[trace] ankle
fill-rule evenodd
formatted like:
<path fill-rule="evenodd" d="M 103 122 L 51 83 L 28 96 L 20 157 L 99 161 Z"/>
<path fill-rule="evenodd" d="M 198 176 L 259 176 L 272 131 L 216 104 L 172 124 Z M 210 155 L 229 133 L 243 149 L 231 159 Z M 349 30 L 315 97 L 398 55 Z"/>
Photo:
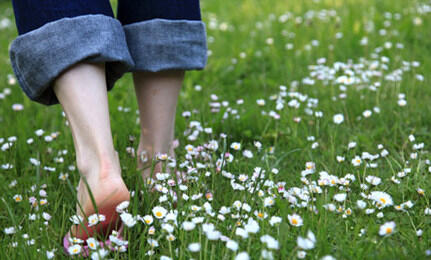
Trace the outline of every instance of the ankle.
<path fill-rule="evenodd" d="M 79 171 L 84 177 L 94 179 L 92 178 L 102 179 L 121 176 L 121 172 L 118 154 L 115 150 L 113 153 L 106 153 L 95 156 L 77 156 L 77 166 Z"/>

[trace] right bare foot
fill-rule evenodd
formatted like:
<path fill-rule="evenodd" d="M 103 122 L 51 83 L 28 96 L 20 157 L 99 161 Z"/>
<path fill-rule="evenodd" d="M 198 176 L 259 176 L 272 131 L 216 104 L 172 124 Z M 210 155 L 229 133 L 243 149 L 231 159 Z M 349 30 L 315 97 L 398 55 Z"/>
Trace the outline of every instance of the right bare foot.
<path fill-rule="evenodd" d="M 110 167 L 103 167 L 98 176 L 95 174 L 81 177 L 78 187 L 78 199 L 83 211 L 83 213 L 77 204 L 77 215 L 83 217 L 85 226 L 79 225 L 72 226 L 71 231 L 71 236 L 85 239 L 92 236 L 96 233 L 105 236 L 109 235 L 112 230 L 118 230 L 121 221 L 117 212 L 116 211 L 116 206 L 122 202 L 130 200 L 130 194 L 119 172 L 119 167 Z M 105 216 L 105 220 L 94 226 L 88 227 L 88 222 L 86 218 L 97 212 L 101 215 Z M 87 182 L 97 206 L 97 211 L 93 204 L 91 197 L 88 191 L 87 186 L 82 178 L 86 178 Z"/>

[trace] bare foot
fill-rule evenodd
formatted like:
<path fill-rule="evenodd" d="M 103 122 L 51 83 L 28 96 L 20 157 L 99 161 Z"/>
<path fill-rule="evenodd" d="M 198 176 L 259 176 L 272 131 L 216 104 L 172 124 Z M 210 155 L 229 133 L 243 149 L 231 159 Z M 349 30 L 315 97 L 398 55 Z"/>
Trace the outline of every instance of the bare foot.
<path fill-rule="evenodd" d="M 95 233 L 105 236 L 110 234 L 112 230 L 118 230 L 121 221 L 117 212 L 116 211 L 116 206 L 122 202 L 130 200 L 130 194 L 120 174 L 109 172 L 105 172 L 102 179 L 98 176 L 92 178 L 91 176 L 86 179 L 97 207 L 97 211 L 94 206 L 90 195 L 88 191 L 87 186 L 81 177 L 78 188 L 78 200 L 84 213 L 82 213 L 81 208 L 77 204 L 77 215 L 84 218 L 83 223 L 85 225 L 74 225 L 71 229 L 71 236 L 85 239 L 95 235 Z M 96 213 L 105 216 L 104 220 L 95 225 L 91 225 L 91 220 L 87 218 Z"/>
<path fill-rule="evenodd" d="M 155 163 L 152 168 L 152 160 L 150 156 L 148 156 L 148 152 L 144 150 L 139 153 L 138 160 L 138 169 L 142 169 L 142 177 L 145 183 L 148 185 L 157 180 L 156 174 L 164 172 L 169 173 L 174 173 L 176 177 L 178 182 L 182 182 L 181 174 L 177 170 L 176 166 L 174 167 L 170 166 L 172 162 L 172 160 L 175 161 L 175 154 L 172 148 L 169 154 L 169 159 L 166 154 L 157 154 L 162 158 L 157 158 L 158 156 L 154 156 Z"/>

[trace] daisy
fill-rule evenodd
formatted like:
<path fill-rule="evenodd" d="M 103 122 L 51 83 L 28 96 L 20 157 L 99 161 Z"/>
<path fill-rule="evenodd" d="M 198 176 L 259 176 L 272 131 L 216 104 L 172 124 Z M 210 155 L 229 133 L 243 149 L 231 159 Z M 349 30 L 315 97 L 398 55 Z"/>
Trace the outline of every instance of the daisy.
<path fill-rule="evenodd" d="M 47 259 L 51 259 L 55 257 L 55 253 L 54 255 L 55 249 L 51 250 L 53 251 L 46 251 L 46 255 Z"/>
<path fill-rule="evenodd" d="M 243 152 L 243 156 L 247 158 L 253 158 L 253 153 L 249 150 L 244 150 Z"/>
<path fill-rule="evenodd" d="M 392 222 L 387 222 L 380 226 L 379 233 L 380 236 L 386 236 L 392 234 L 394 231 L 396 226 L 395 222 L 391 221 Z"/>
<path fill-rule="evenodd" d="M 96 260 L 103 259 L 109 254 L 109 251 L 107 249 L 101 248 L 95 252 L 92 252 L 91 257 L 92 260 Z"/>
<path fill-rule="evenodd" d="M 256 101 L 259 106 L 264 106 L 265 104 L 265 100 L 263 99 L 259 99 Z"/>
<path fill-rule="evenodd" d="M 363 112 L 363 116 L 366 118 L 370 117 L 372 115 L 372 111 L 370 110 L 366 110 Z"/>
<path fill-rule="evenodd" d="M 266 197 L 264 200 L 264 205 L 265 207 L 269 207 L 274 205 L 275 201 L 273 197 Z"/>
<path fill-rule="evenodd" d="M 99 218 L 98 214 L 93 214 L 89 216 L 88 219 L 88 226 L 90 227 L 95 225 L 99 223 Z"/>
<path fill-rule="evenodd" d="M 269 221 L 270 225 L 273 226 L 276 224 L 277 224 L 281 223 L 282 219 L 281 217 L 276 216 L 272 216 L 270 220 Z"/>
<path fill-rule="evenodd" d="M 238 180 L 242 182 L 245 182 L 248 178 L 248 176 L 244 174 L 240 174 L 238 177 Z"/>
<path fill-rule="evenodd" d="M 266 216 L 268 216 L 266 212 L 259 211 L 255 210 L 257 211 L 254 211 L 254 215 L 259 219 L 264 219 L 268 217 Z"/>
<path fill-rule="evenodd" d="M 229 249 L 233 251 L 237 251 L 239 246 L 237 242 L 233 240 L 229 239 L 226 243 L 226 247 Z"/>
<path fill-rule="evenodd" d="M 239 227 L 235 230 L 235 234 L 245 239 L 248 238 L 248 232 L 244 229 Z"/>
<path fill-rule="evenodd" d="M 150 235 L 154 235 L 156 230 L 154 227 L 155 226 L 151 226 L 148 230 L 148 234 Z"/>
<path fill-rule="evenodd" d="M 164 230 L 169 233 L 173 233 L 174 229 L 174 228 L 171 224 L 163 223 L 161 226 L 162 230 Z"/>
<path fill-rule="evenodd" d="M 276 251 L 279 247 L 279 242 L 271 236 L 269 235 L 265 235 L 260 238 L 260 240 L 261 242 L 266 244 L 269 249 L 276 249 Z"/>
<path fill-rule="evenodd" d="M 11 226 L 13 227 L 8 227 L 4 229 L 4 233 L 7 234 L 12 234 L 16 233 L 16 231 L 15 227 Z"/>
<path fill-rule="evenodd" d="M 335 198 L 333 199 L 339 202 L 341 202 L 345 201 L 347 194 L 345 193 L 338 193 L 340 194 L 335 194 L 333 198 Z"/>
<path fill-rule="evenodd" d="M 21 202 L 22 200 L 22 196 L 19 194 L 17 194 L 13 196 L 13 198 L 15 201 L 16 202 Z"/>
<path fill-rule="evenodd" d="M 336 210 L 336 205 L 332 203 L 328 203 L 330 204 L 324 204 L 323 207 L 328 210 L 332 212 Z"/>
<path fill-rule="evenodd" d="M 249 218 L 247 223 L 244 227 L 245 230 L 249 233 L 256 233 L 258 232 L 260 228 L 258 222 L 256 222 L 253 218 Z"/>
<path fill-rule="evenodd" d="M 195 223 L 187 221 L 184 221 L 182 224 L 182 228 L 187 231 L 193 230 L 195 227 L 196 226 Z"/>
<path fill-rule="evenodd" d="M 95 238 L 91 237 L 86 240 L 88 247 L 92 249 L 92 250 L 96 250 L 98 245 L 99 245 L 98 241 Z"/>
<path fill-rule="evenodd" d="M 68 219 L 74 224 L 78 224 L 82 223 L 83 219 L 83 217 L 78 215 L 74 215 Z"/>
<path fill-rule="evenodd" d="M 125 225 L 129 227 L 133 227 L 137 222 L 136 220 L 137 218 L 132 216 L 130 213 L 122 212 L 124 213 L 121 213 L 120 217 L 122 221 Z"/>
<path fill-rule="evenodd" d="M 337 114 L 333 116 L 333 120 L 335 124 L 341 124 L 344 120 L 344 116 L 341 114 Z"/>
<path fill-rule="evenodd" d="M 297 257 L 300 259 L 304 259 L 306 256 L 306 251 L 303 251 L 301 250 L 297 252 Z"/>
<path fill-rule="evenodd" d="M 298 227 L 303 225 L 303 221 L 301 217 L 300 216 L 296 214 L 291 214 L 293 215 L 288 215 L 288 217 L 289 223 L 293 226 L 294 226 Z"/>
<path fill-rule="evenodd" d="M 366 202 L 362 200 L 358 200 L 357 203 L 357 207 L 360 209 L 364 209 L 366 206 Z"/>
<path fill-rule="evenodd" d="M 366 177 L 366 181 L 371 184 L 375 186 L 379 185 L 381 182 L 381 178 L 374 176 L 370 175 Z"/>
<path fill-rule="evenodd" d="M 210 240 L 218 240 L 220 238 L 221 234 L 222 233 L 216 230 L 209 230 L 211 231 L 206 232 L 207 239 Z"/>
<path fill-rule="evenodd" d="M 250 258 L 247 252 L 240 252 L 235 258 L 235 260 L 249 260 Z"/>
<path fill-rule="evenodd" d="M 192 252 L 196 252 L 200 251 L 201 246 L 200 243 L 192 243 L 188 245 L 188 250 Z"/>
<path fill-rule="evenodd" d="M 403 209 L 406 208 L 412 208 L 414 204 L 409 200 L 410 201 L 407 201 L 403 203 L 400 205 Z"/>
<path fill-rule="evenodd" d="M 353 166 L 358 166 L 362 163 L 362 159 L 358 156 L 356 156 L 352 159 L 351 163 L 352 161 Z"/>
<path fill-rule="evenodd" d="M 166 239 L 171 242 L 175 240 L 177 238 L 172 234 L 170 234 L 166 236 Z"/>
<path fill-rule="evenodd" d="M 157 207 L 154 207 L 152 211 L 154 215 L 157 219 L 163 219 L 167 213 L 167 210 L 164 208 L 160 206 L 155 206 Z"/>
<path fill-rule="evenodd" d="M 309 230 L 307 233 L 307 237 L 305 238 L 298 236 L 297 240 L 297 244 L 299 248 L 306 250 L 313 249 L 315 245 L 316 241 L 315 235 Z"/>
<path fill-rule="evenodd" d="M 58 178 L 63 181 L 67 181 L 66 180 L 68 177 L 68 173 L 60 173 L 59 177 Z"/>
<path fill-rule="evenodd" d="M 240 150 L 241 146 L 241 144 L 237 142 L 233 142 L 230 147 L 235 150 Z"/>
<path fill-rule="evenodd" d="M 398 101 L 398 105 L 402 107 L 406 106 L 407 105 L 407 101 L 403 99 L 399 99 Z"/>
<path fill-rule="evenodd" d="M 380 191 L 372 191 L 370 195 L 370 199 L 376 202 L 376 206 L 380 209 L 388 206 L 392 206 L 393 205 L 393 201 L 391 196 L 388 194 L 384 192 Z"/>
<path fill-rule="evenodd" d="M 305 166 L 307 171 L 314 172 L 315 168 L 315 163 L 313 162 L 306 162 Z"/>
<path fill-rule="evenodd" d="M 345 161 L 345 157 L 343 156 L 336 156 L 336 160 L 340 163 Z"/>
<path fill-rule="evenodd" d="M 24 106 L 21 104 L 13 104 L 12 107 L 13 110 L 16 111 L 20 111 L 24 109 Z"/>
<path fill-rule="evenodd" d="M 149 245 L 150 244 L 151 247 L 154 248 L 159 246 L 159 244 L 157 240 L 152 239 L 148 239 L 147 241 Z"/>
<path fill-rule="evenodd" d="M 416 234 L 418 237 L 422 236 L 423 232 L 423 230 L 422 229 L 418 229 L 416 232 Z"/>
<path fill-rule="evenodd" d="M 69 237 L 69 242 L 73 244 L 83 244 L 84 242 L 85 241 L 81 239 L 76 237 Z"/>
<path fill-rule="evenodd" d="M 74 246 L 70 246 L 68 249 L 68 253 L 71 255 L 76 255 L 80 253 L 81 251 L 81 246 L 79 245 L 72 245 Z"/>
<path fill-rule="evenodd" d="M 122 202 L 121 203 L 117 205 L 116 210 L 119 213 L 125 212 L 124 211 L 129 205 L 129 201 L 124 201 Z"/>

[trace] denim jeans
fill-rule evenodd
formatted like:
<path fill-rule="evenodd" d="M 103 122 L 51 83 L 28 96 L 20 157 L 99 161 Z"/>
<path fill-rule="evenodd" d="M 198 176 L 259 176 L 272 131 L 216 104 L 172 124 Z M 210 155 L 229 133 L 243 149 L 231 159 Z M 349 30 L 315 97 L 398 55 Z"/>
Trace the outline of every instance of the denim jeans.
<path fill-rule="evenodd" d="M 205 25 L 201 20 L 199 0 L 118 0 L 117 18 L 115 18 L 109 0 L 13 0 L 13 6 L 17 28 L 19 35 L 12 43 L 9 53 L 14 72 L 22 89 L 31 100 L 47 105 L 57 104 L 58 101 L 52 88 L 54 81 L 64 71 L 78 62 L 104 62 L 106 66 L 106 79 L 108 90 L 112 89 L 116 81 L 126 72 L 141 71 L 149 71 L 154 72 L 173 69 L 186 70 L 203 69 L 207 61 L 207 50 Z"/>

